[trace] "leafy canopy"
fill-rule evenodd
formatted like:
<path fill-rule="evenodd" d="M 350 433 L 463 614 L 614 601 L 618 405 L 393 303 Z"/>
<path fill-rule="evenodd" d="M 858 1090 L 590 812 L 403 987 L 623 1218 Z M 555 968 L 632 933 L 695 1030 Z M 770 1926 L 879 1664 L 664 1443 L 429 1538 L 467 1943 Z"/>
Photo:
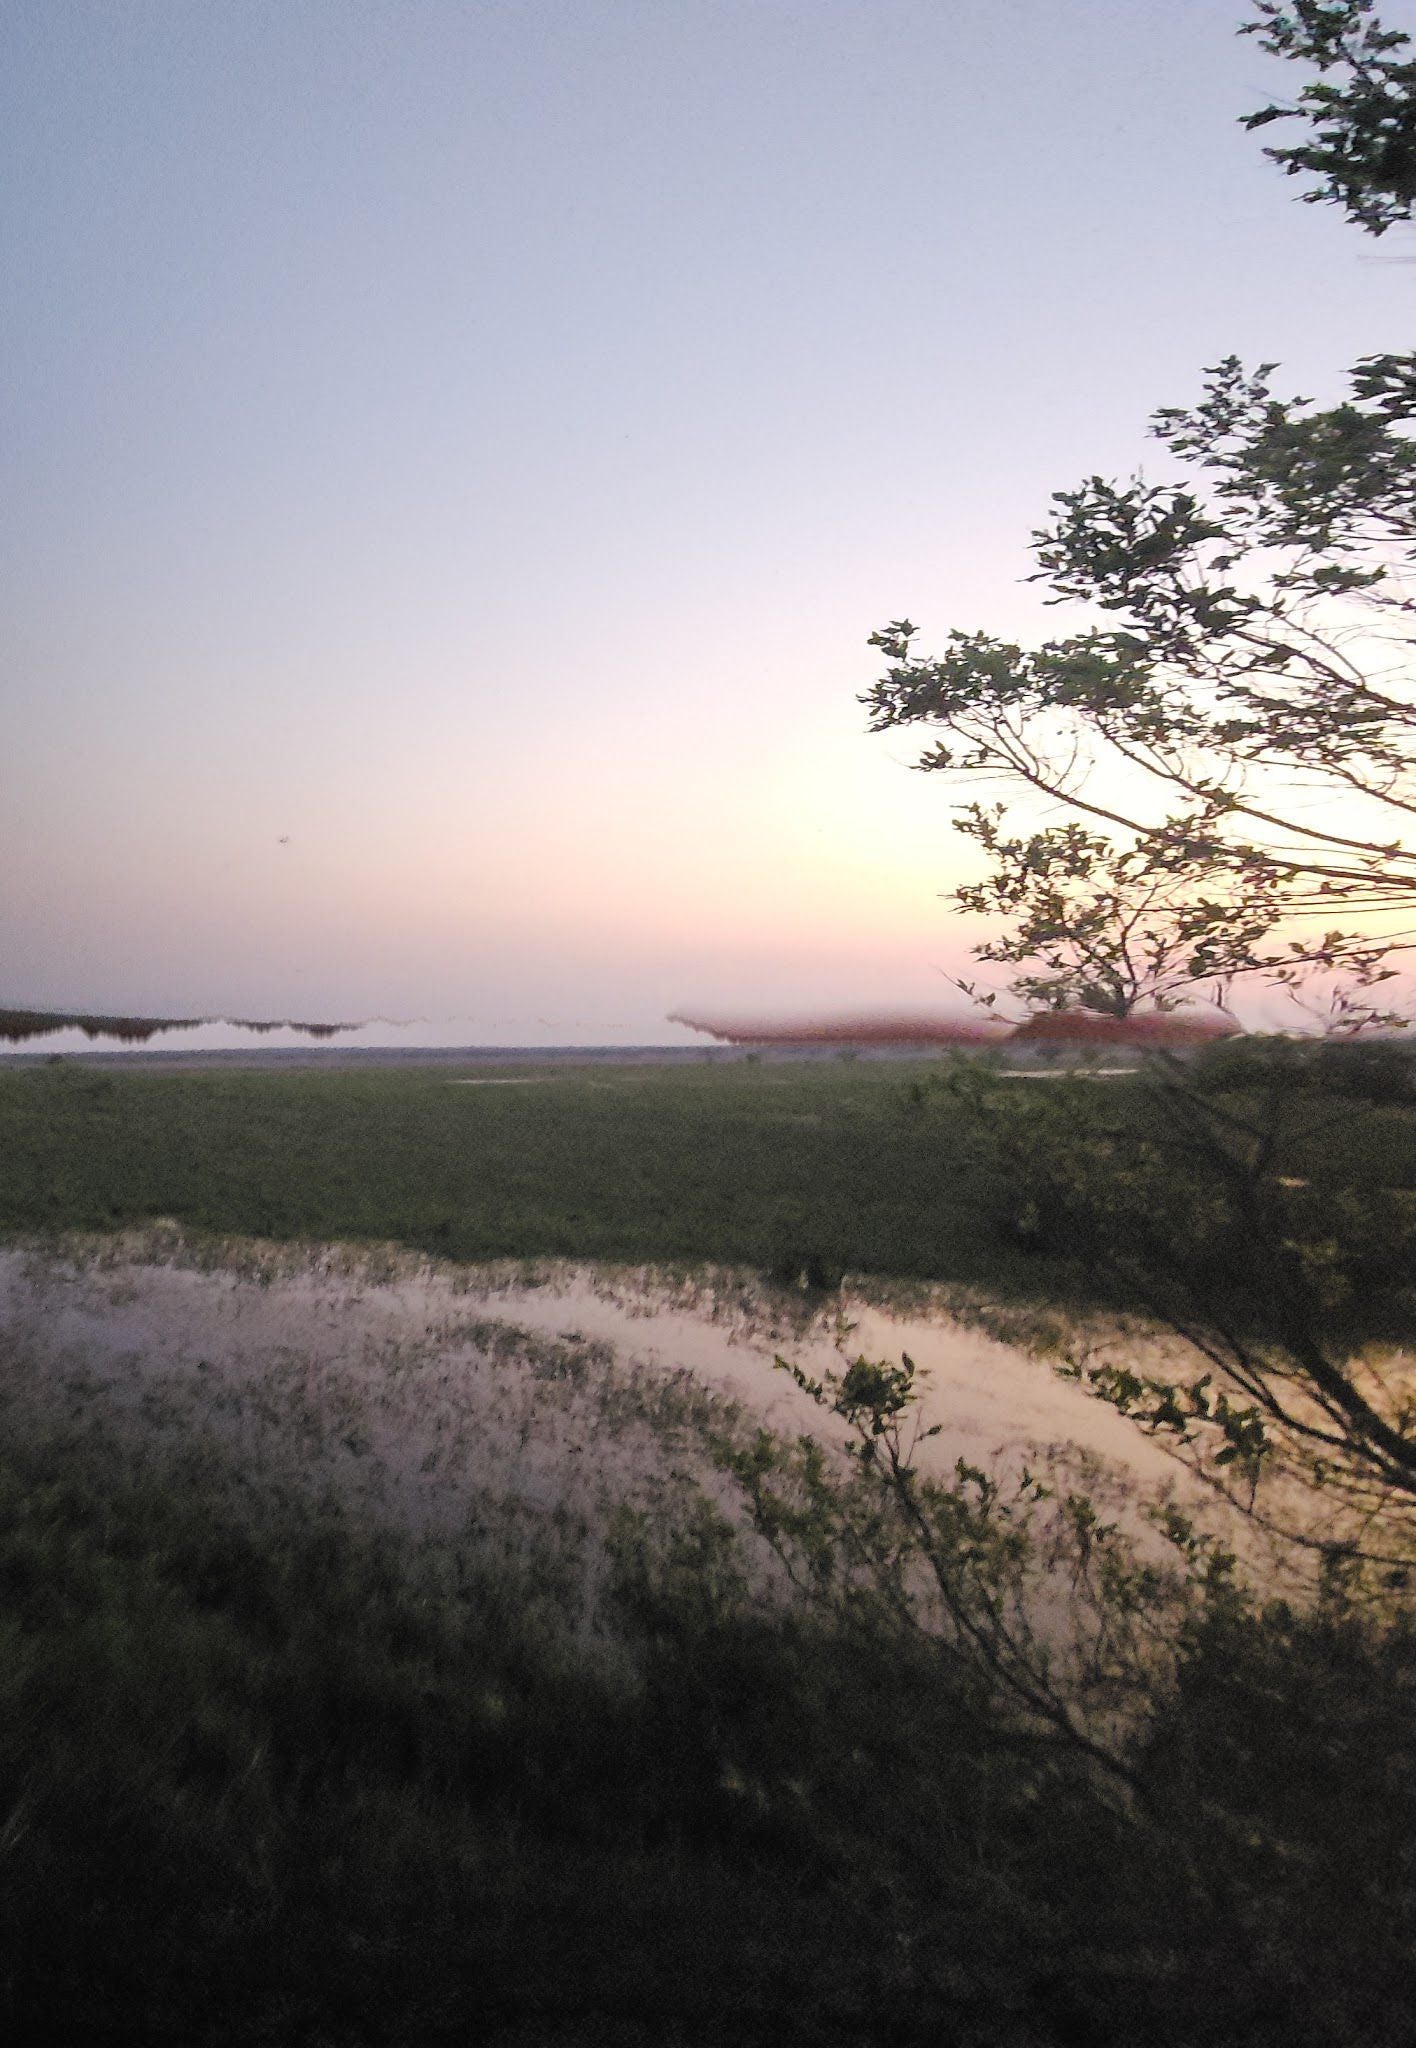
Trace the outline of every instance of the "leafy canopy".
<path fill-rule="evenodd" d="M 1374 14 L 1374 0 L 1257 0 L 1256 15 L 1238 33 L 1256 36 L 1267 52 L 1312 63 L 1320 76 L 1302 89 L 1296 106 L 1272 104 L 1247 116 L 1243 125 L 1252 130 L 1291 121 L 1305 124 L 1306 140 L 1267 148 L 1265 153 L 1291 176 L 1310 174 L 1319 181 L 1302 195 L 1306 202 L 1340 204 L 1351 221 L 1378 237 L 1394 224 L 1411 221 L 1416 200 L 1416 64 L 1409 56 L 1411 37 L 1384 27 Z"/>
<path fill-rule="evenodd" d="M 1404 927 L 1373 940 L 1370 919 L 1416 911 L 1416 853 L 1402 841 L 1416 808 L 1411 742 L 1416 724 L 1416 437 L 1416 354 L 1363 358 L 1337 406 L 1277 395 L 1271 363 L 1250 372 L 1233 356 L 1210 369 L 1199 405 L 1158 411 L 1151 432 L 1180 466 L 1176 481 L 1114 483 L 1097 476 L 1055 496 L 1049 522 L 1032 536 L 1037 582 L 1089 615 L 1078 631 L 1030 650 L 982 632 L 951 631 L 940 658 L 918 657 L 913 622 L 899 619 L 871 637 L 890 665 L 865 698 L 874 731 L 920 726 L 934 734 L 918 767 L 1011 789 L 1067 811 L 1066 821 L 1010 834 L 1003 804 L 969 803 L 957 825 L 993 858 L 991 877 L 957 892 L 961 909 L 1010 915 L 1010 932 L 980 948 L 982 958 L 1033 966 L 1014 986 L 1028 998 L 1125 1014 L 1143 1000 L 1168 1002 L 1191 983 L 1257 973 L 1292 986 L 1317 970 L 1342 969 L 1361 985 L 1381 979 Z"/>
<path fill-rule="evenodd" d="M 964 805 L 956 826 L 991 858 L 987 877 L 956 892 L 959 908 L 1004 922 L 978 956 L 1017 969 L 1011 988 L 1029 1002 L 1126 1016 L 1140 1004 L 1169 1005 L 1196 985 L 1256 975 L 1290 987 L 1341 970 L 1339 1013 L 1348 1022 L 1379 1015 L 1367 991 L 1392 974 L 1387 957 L 1413 934 L 1401 920 L 1416 909 L 1416 856 L 1403 840 L 1416 809 L 1411 742 L 1416 713 L 1416 353 L 1365 356 L 1335 406 L 1277 392 L 1272 362 L 1249 369 L 1232 355 L 1209 369 L 1198 405 L 1157 411 L 1150 429 L 1178 467 L 1168 480 L 1092 478 L 1055 496 L 1049 521 L 1033 535 L 1034 579 L 1080 614 L 1077 631 L 1029 650 L 983 632 L 951 631 L 941 658 L 919 657 L 914 623 L 900 618 L 870 638 L 891 664 L 866 698 L 874 731 L 921 725 L 935 734 L 917 765 L 1031 799 L 1020 831 L 1002 801 Z M 1373 235 L 1411 217 L 1416 195 L 1416 70 L 1407 36 L 1382 26 L 1369 0 L 1261 0 L 1240 33 L 1317 71 L 1293 107 L 1271 105 L 1247 117 L 1248 128 L 1301 120 L 1307 139 L 1266 152 L 1290 172 L 1317 175 L 1305 199 L 1334 201 Z"/>

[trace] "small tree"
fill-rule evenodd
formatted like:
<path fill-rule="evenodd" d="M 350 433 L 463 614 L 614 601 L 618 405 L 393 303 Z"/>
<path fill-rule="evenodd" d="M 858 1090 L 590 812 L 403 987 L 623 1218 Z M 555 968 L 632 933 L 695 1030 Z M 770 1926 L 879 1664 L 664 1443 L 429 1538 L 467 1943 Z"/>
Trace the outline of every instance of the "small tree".
<path fill-rule="evenodd" d="M 1271 363 L 1250 370 L 1232 356 L 1210 370 L 1198 405 L 1156 413 L 1151 432 L 1177 465 L 1169 481 L 1090 479 L 1063 493 L 1034 539 L 1035 574 L 1053 603 L 1081 610 L 1076 630 L 1030 650 L 982 632 L 951 632 L 941 657 L 920 658 L 908 618 L 871 636 L 890 664 L 865 698 L 875 731 L 918 727 L 931 735 L 918 767 L 1005 793 L 962 805 L 956 827 L 990 858 L 989 875 L 955 891 L 959 907 L 1005 921 L 976 951 L 1013 970 L 1011 990 L 1024 1001 L 1118 1016 L 1251 979 L 1301 994 L 1311 981 L 1336 983 L 1336 1018 L 1351 1028 L 1382 1015 L 1376 992 L 1416 929 L 1416 353 L 1362 358 L 1336 406 L 1277 392 Z M 1094 1391 L 1185 1450 L 1202 1471 L 1257 1512 L 1259 1476 L 1281 1470 L 1306 1482 L 1299 1508 L 1280 1486 L 1265 1493 L 1288 1531 L 1404 1569 L 1416 1538 L 1416 1399 L 1399 1370 L 1385 1376 L 1366 1346 L 1416 1325 L 1416 1202 L 1399 1175 L 1354 1166 L 1352 1074 L 1337 1110 L 1346 1144 L 1323 1146 L 1322 1111 L 1281 1052 L 1268 1073 L 1198 1075 L 1162 1057 L 1141 1090 L 1019 1092 L 975 1074 L 956 1080 L 1006 1179 L 1000 1223 L 1072 1267 L 1090 1293 L 1147 1313 L 1190 1346 L 1194 1371 L 1148 1374 L 1125 1362 L 1074 1366 Z M 1265 108 L 1248 125 L 1308 118 L 1310 141 L 1269 153 L 1374 234 L 1410 216 L 1416 192 L 1416 68 L 1366 0 L 1262 2 L 1243 32 L 1319 70 L 1295 109 Z"/>
<path fill-rule="evenodd" d="M 920 659 L 908 618 L 870 636 L 891 664 L 865 698 L 874 731 L 919 727 L 937 733 L 917 764 L 923 770 L 1010 788 L 1071 812 L 1066 822 L 1009 833 L 1003 804 L 969 803 L 956 822 L 994 861 L 991 877 L 956 892 L 962 909 L 1011 913 L 1012 934 L 985 942 L 981 958 L 1038 966 L 1016 984 L 1023 995 L 1120 1011 L 1204 983 L 1256 976 L 1292 987 L 1325 970 L 1367 987 L 1391 976 L 1388 955 L 1408 939 L 1407 926 L 1374 938 L 1368 919 L 1416 914 L 1416 851 L 1402 839 L 1416 813 L 1416 681 L 1411 658 L 1416 631 L 1416 357 L 1383 356 L 1358 364 L 1349 400 L 1333 408 L 1273 395 L 1270 364 L 1251 375 L 1233 358 L 1213 370 L 1198 408 L 1157 413 L 1152 428 L 1194 482 L 1089 481 L 1056 497 L 1057 511 L 1033 539 L 1038 574 L 1054 595 L 1109 619 L 1031 650 L 978 632 L 953 631 L 940 658 Z"/>
<path fill-rule="evenodd" d="M 1125 1014 L 1144 1001 L 1168 1003 L 1194 985 L 1256 975 L 1290 988 L 1325 972 L 1363 990 L 1391 977 L 1387 955 L 1407 943 L 1416 909 L 1416 853 L 1403 840 L 1416 810 L 1411 738 L 1416 727 L 1416 354 L 1363 357 L 1351 373 L 1349 398 L 1332 407 L 1275 392 L 1272 362 L 1250 371 L 1234 356 L 1211 368 L 1198 406 L 1155 413 L 1151 430 L 1180 466 L 1171 482 L 1090 480 L 1054 496 L 1055 511 L 1033 537 L 1036 573 L 1054 604 L 1083 608 L 1080 630 L 1029 650 L 982 632 L 952 631 L 942 658 L 920 659 L 913 622 L 900 618 L 870 638 L 891 664 L 866 697 L 873 731 L 920 726 L 936 733 L 917 765 L 1030 796 L 1066 817 L 1018 831 L 1001 802 L 966 804 L 956 826 L 992 857 L 990 876 L 955 893 L 961 909 L 1011 919 L 1006 935 L 984 941 L 979 957 L 1023 970 L 1012 985 L 1025 999 Z M 1407 37 L 1380 24 L 1370 0 L 1260 0 L 1239 33 L 1318 70 L 1294 107 L 1269 106 L 1246 118 L 1251 129 L 1300 118 L 1313 130 L 1307 142 L 1267 151 L 1290 172 L 1318 176 L 1307 199 L 1335 201 L 1372 234 L 1410 217 L 1416 200 L 1416 71 Z M 1374 937 L 1371 919 L 1398 921 Z"/>

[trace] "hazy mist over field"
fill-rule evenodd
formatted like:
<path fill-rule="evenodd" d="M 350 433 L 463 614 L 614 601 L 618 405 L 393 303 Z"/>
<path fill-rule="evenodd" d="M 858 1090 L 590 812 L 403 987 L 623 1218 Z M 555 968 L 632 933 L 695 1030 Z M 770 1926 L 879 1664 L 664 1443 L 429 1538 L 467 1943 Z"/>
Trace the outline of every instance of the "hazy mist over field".
<path fill-rule="evenodd" d="M 1029 634 L 1050 618 L 1025 584 L 1026 540 L 1054 488 L 1135 467 L 1151 406 L 1192 397 L 1200 366 L 1223 351 L 1282 356 L 1292 385 L 1330 396 L 1336 364 L 1407 339 L 1411 274 L 1328 216 L 1291 205 L 1236 118 L 1270 90 L 1265 58 L 1233 35 L 1232 0 L 1159 8 L 1128 0 L 652 4 L 85 6 L 50 0 L 7 12 L 2 88 L 7 489 L 0 517 L 5 746 L 0 811 L 0 1002 L 178 1014 L 417 1019 L 426 1043 L 686 1042 L 675 1007 L 937 1005 L 970 937 L 940 898 L 964 871 L 945 790 L 906 771 L 907 745 L 868 738 L 856 696 L 876 671 L 866 634 L 908 605 L 938 639 L 954 623 Z"/>

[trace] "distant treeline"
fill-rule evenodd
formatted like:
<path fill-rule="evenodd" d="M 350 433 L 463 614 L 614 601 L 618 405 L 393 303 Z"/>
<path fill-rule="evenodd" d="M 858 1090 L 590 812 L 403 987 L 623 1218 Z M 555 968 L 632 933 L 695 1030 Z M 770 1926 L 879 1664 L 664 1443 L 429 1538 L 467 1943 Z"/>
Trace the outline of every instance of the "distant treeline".
<path fill-rule="evenodd" d="M 0 1008 L 0 1040 L 18 1044 L 66 1029 L 79 1029 L 88 1039 L 115 1038 L 126 1043 L 146 1043 L 159 1033 L 219 1024 L 259 1034 L 290 1028 L 321 1040 L 361 1028 L 359 1023 L 308 1022 L 284 1019 L 264 1020 L 224 1017 L 157 1018 L 131 1015 L 106 1015 L 43 1010 Z"/>

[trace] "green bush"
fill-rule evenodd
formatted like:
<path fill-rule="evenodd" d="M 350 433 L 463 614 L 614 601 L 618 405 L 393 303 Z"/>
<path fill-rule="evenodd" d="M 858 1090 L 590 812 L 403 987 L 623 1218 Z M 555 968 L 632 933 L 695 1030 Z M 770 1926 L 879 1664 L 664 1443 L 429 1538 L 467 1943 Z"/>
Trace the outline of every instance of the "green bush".
<path fill-rule="evenodd" d="M 1416 1103 L 1416 1042 L 1402 1038 L 1298 1039 L 1274 1035 L 1257 1035 L 1230 1040 L 1205 1049 L 1193 1068 L 1198 1085 L 1213 1091 L 1246 1092 L 1268 1090 L 1336 1096 L 1377 1104 L 1398 1106 Z"/>

